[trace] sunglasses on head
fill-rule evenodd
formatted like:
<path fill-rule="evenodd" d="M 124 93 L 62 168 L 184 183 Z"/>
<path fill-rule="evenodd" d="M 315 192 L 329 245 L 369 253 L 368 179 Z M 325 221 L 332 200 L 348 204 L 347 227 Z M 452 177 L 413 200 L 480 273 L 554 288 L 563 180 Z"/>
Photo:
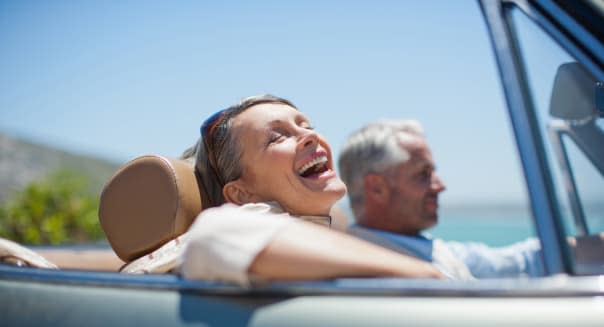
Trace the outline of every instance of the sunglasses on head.
<path fill-rule="evenodd" d="M 201 135 L 204 139 L 212 137 L 216 127 L 221 124 L 224 120 L 227 109 L 223 109 L 216 112 L 206 119 L 202 124 L 200 130 Z"/>

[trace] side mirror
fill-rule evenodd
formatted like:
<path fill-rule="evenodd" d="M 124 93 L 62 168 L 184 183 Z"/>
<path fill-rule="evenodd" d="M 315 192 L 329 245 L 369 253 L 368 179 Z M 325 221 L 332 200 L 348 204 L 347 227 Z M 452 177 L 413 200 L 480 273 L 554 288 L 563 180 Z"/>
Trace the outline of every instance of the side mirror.
<path fill-rule="evenodd" d="M 558 69 L 552 91 L 552 95 L 550 99 L 550 114 L 554 117 L 576 124 L 581 124 L 592 120 L 598 116 L 604 116 L 604 85 L 596 80 L 583 68 L 576 62 L 562 64 Z"/>

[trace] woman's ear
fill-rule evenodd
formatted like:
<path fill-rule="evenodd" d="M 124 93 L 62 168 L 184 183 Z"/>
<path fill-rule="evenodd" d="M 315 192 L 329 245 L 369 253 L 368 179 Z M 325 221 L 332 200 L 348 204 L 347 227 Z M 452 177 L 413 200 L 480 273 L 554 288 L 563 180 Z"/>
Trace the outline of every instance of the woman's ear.
<path fill-rule="evenodd" d="M 230 202 L 238 205 L 242 205 L 248 203 L 258 202 L 259 200 L 257 196 L 249 191 L 246 186 L 244 182 L 239 179 L 238 180 L 232 181 L 226 184 L 223 188 L 223 196 L 227 202 Z"/>

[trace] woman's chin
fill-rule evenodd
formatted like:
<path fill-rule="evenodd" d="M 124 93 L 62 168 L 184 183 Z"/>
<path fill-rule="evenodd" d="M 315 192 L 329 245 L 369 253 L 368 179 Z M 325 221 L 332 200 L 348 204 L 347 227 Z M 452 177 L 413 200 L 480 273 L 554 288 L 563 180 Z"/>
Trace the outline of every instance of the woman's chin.
<path fill-rule="evenodd" d="M 326 187 L 324 191 L 326 193 L 333 194 L 334 197 L 336 197 L 335 201 L 336 201 L 340 199 L 346 194 L 347 190 L 346 185 L 338 178 L 337 178 L 326 185 Z"/>
<path fill-rule="evenodd" d="M 340 199 L 345 196 L 346 192 L 346 187 L 343 182 L 340 181 L 335 183 L 327 185 L 327 186 L 320 195 L 317 200 L 316 206 L 322 208 L 324 212 L 323 211 L 322 215 L 328 215 L 330 210 L 335 204 Z"/>

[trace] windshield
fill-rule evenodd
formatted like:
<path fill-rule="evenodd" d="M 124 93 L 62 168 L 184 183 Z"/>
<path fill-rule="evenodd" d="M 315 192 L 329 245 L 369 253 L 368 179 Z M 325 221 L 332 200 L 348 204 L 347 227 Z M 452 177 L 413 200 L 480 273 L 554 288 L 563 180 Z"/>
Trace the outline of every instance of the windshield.
<path fill-rule="evenodd" d="M 604 229 L 604 203 L 603 199 L 604 179 L 604 153 L 602 149 L 604 120 L 596 108 L 597 86 L 600 81 L 596 78 L 581 64 L 532 21 L 520 9 L 512 9 L 512 16 L 517 35 L 538 120 L 538 124 L 549 161 L 549 168 L 554 176 L 554 181 L 559 205 L 558 209 L 562 217 L 566 236 L 575 240 L 591 239 L 595 248 L 585 251 L 591 253 L 574 252 L 575 270 L 580 273 L 592 273 L 602 269 L 602 259 L 594 254 L 602 251 L 602 244 L 594 240 Z"/>

